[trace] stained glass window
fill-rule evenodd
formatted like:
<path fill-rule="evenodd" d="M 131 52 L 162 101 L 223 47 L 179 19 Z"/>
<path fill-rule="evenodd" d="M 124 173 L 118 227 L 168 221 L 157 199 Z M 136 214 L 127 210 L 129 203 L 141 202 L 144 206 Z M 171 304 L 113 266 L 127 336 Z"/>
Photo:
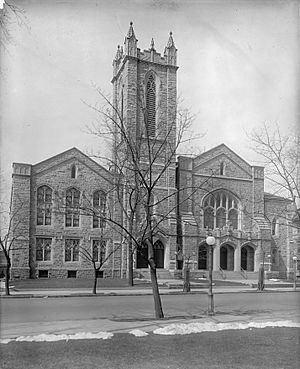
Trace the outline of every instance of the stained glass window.
<path fill-rule="evenodd" d="M 66 227 L 79 227 L 79 213 L 80 207 L 79 209 L 80 201 L 80 193 L 77 189 L 73 188 L 67 190 L 66 195 L 66 208 L 65 223 Z"/>
<path fill-rule="evenodd" d="M 50 187 L 46 186 L 42 186 L 37 189 L 37 225 L 51 225 L 52 207 L 52 190 Z"/>
<path fill-rule="evenodd" d="M 51 247 L 52 239 L 50 238 L 37 238 L 36 241 L 36 260 L 39 261 L 51 261 Z"/>
<path fill-rule="evenodd" d="M 65 242 L 65 261 L 68 262 L 75 261 L 79 261 L 79 239 L 66 239 Z"/>
<path fill-rule="evenodd" d="M 94 192 L 93 197 L 93 208 L 94 212 L 93 219 L 93 228 L 104 228 L 106 224 L 105 218 L 106 214 L 106 195 L 104 191 L 99 190 L 99 191 Z"/>

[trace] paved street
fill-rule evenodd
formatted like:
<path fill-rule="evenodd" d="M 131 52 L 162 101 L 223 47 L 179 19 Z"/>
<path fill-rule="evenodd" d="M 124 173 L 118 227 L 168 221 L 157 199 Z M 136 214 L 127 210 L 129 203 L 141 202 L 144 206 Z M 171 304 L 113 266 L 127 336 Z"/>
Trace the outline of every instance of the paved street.
<path fill-rule="evenodd" d="M 59 333 L 66 332 L 71 333 L 82 332 L 111 331 L 109 332 L 125 331 L 137 327 L 142 327 L 147 330 L 151 330 L 153 326 L 160 326 L 174 320 L 202 319 L 206 318 L 207 298 L 206 294 L 194 294 L 190 295 L 162 295 L 162 301 L 166 320 L 158 322 L 154 320 L 153 300 L 152 296 L 103 296 L 87 297 L 23 298 L 1 299 L 1 338 L 10 338 L 22 335 L 32 335 L 42 333 Z M 237 293 L 215 294 L 215 309 L 217 313 L 213 319 L 217 321 L 260 320 L 281 320 L 285 319 L 300 321 L 300 292 L 275 292 L 273 293 Z"/>

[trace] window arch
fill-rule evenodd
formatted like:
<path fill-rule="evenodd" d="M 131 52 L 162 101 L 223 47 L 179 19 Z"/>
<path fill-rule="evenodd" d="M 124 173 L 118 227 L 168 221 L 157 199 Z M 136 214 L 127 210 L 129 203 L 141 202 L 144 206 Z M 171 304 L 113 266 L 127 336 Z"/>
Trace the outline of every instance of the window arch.
<path fill-rule="evenodd" d="M 93 207 L 94 211 L 93 220 L 93 228 L 104 228 L 106 224 L 105 220 L 106 210 L 106 194 L 103 190 L 99 190 L 94 192 L 93 197 Z"/>
<path fill-rule="evenodd" d="M 225 163 L 222 161 L 220 164 L 220 175 L 225 175 Z"/>
<path fill-rule="evenodd" d="M 271 225 L 271 232 L 272 236 L 276 236 L 278 232 L 277 229 L 278 231 L 278 222 L 275 216 L 272 220 Z"/>
<path fill-rule="evenodd" d="M 76 178 L 77 176 L 77 170 L 76 165 L 72 165 L 71 168 L 71 178 Z"/>
<path fill-rule="evenodd" d="M 241 212 L 239 200 L 232 194 L 223 190 L 218 190 L 206 196 L 203 202 L 204 214 L 204 228 L 213 229 L 218 228 L 222 228 L 228 224 L 234 229 L 239 229 L 240 225 Z"/>
<path fill-rule="evenodd" d="M 65 223 L 66 227 L 79 227 L 79 215 L 80 195 L 80 191 L 75 188 L 71 188 L 66 191 L 66 208 Z"/>
<path fill-rule="evenodd" d="M 37 225 L 51 225 L 52 211 L 52 190 L 49 186 L 43 185 L 45 186 L 40 186 L 37 190 Z"/>
<path fill-rule="evenodd" d="M 155 80 L 153 74 L 150 74 L 150 75 L 147 81 L 146 88 L 146 127 L 147 135 L 150 136 L 155 136 L 156 126 L 156 85 Z"/>

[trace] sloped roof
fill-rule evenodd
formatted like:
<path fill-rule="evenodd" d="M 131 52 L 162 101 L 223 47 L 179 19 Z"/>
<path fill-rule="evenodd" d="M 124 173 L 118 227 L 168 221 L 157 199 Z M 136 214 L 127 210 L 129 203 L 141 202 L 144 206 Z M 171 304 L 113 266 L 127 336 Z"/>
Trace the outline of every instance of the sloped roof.
<path fill-rule="evenodd" d="M 264 192 L 264 199 L 268 201 L 268 200 L 281 201 L 292 202 L 292 200 L 288 198 L 281 196 L 276 195 L 266 192 Z"/>
<path fill-rule="evenodd" d="M 103 176 L 104 173 L 107 179 L 113 175 L 112 173 L 85 154 L 75 147 L 67 150 L 40 162 L 32 166 L 33 172 L 35 174 L 43 172 L 43 171 L 51 169 L 63 163 L 71 160 L 75 158 L 82 163 L 98 174 Z"/>

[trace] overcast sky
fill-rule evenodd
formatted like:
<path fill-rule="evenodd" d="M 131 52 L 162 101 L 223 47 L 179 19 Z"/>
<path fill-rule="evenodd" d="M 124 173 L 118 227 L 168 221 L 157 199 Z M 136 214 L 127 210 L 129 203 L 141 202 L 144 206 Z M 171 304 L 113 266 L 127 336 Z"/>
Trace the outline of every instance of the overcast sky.
<path fill-rule="evenodd" d="M 1 51 L 1 174 L 10 179 L 12 162 L 22 162 L 34 164 L 51 156 L 75 146 L 85 152 L 91 148 L 98 149 L 101 143 L 84 132 L 85 126 L 91 124 L 96 118 L 95 113 L 82 102 L 96 104 L 98 97 L 91 85 L 96 84 L 107 94 L 111 94 L 112 63 L 118 44 L 122 45 L 131 20 L 141 50 L 149 48 L 153 36 L 157 52 L 163 52 L 171 30 L 178 52 L 178 93 L 184 100 L 184 105 L 196 113 L 195 131 L 207 134 L 196 144 L 200 150 L 207 149 L 224 142 L 251 164 L 260 164 L 249 148 L 246 132 L 259 127 L 265 122 L 271 125 L 277 124 L 286 130 L 299 122 L 299 8 L 299 0 L 275 1 L 225 1 L 190 1 L 89 0 L 84 1 L 68 0 L 22 0 L 14 2 L 23 10 L 24 24 L 12 19 L 9 25 L 11 40 Z"/>

